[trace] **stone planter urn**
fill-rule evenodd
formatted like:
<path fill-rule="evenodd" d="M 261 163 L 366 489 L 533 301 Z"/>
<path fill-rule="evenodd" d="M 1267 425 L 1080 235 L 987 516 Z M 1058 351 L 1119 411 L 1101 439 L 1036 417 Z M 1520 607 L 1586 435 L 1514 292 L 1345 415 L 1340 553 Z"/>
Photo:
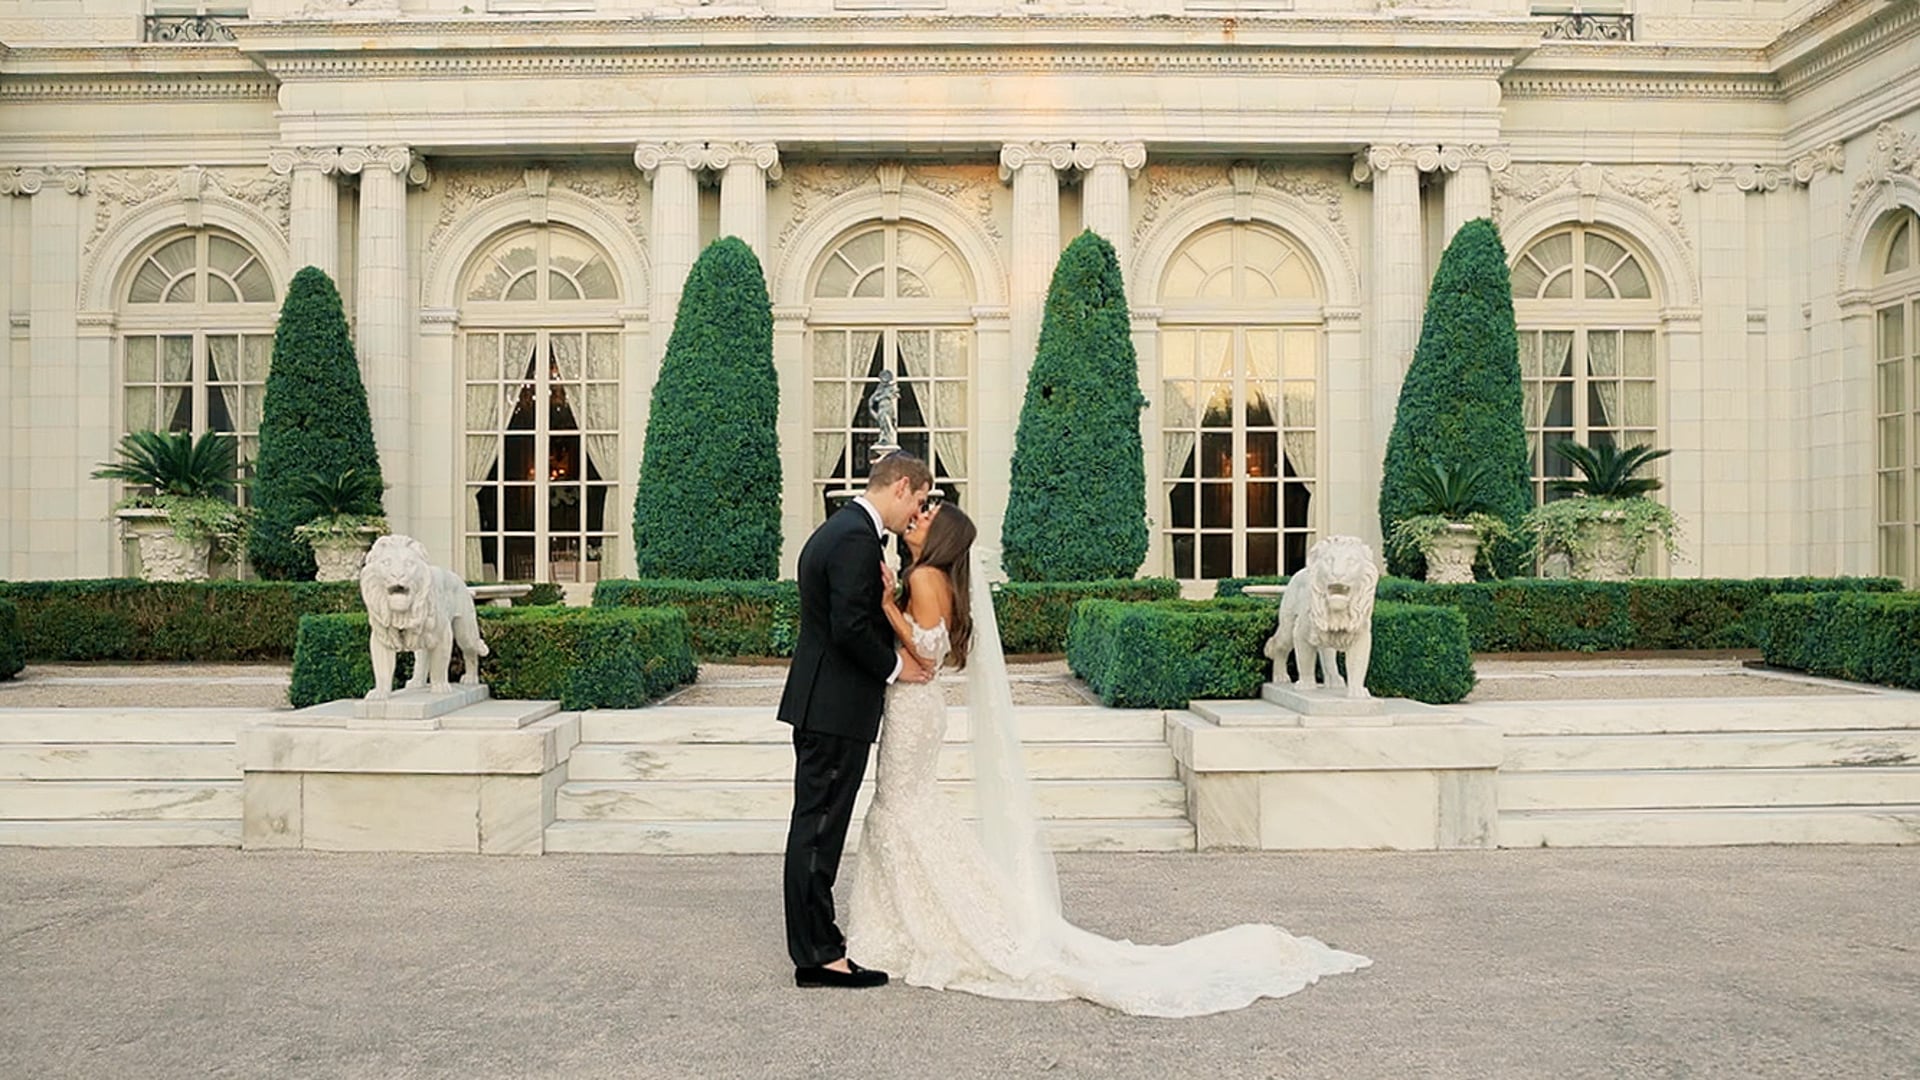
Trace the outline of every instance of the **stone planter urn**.
<path fill-rule="evenodd" d="M 1609 512 L 1580 524 L 1580 540 L 1570 554 L 1570 573 L 1573 579 L 1592 581 L 1625 581 L 1631 578 L 1636 547 L 1629 537 L 1624 514 Z"/>
<path fill-rule="evenodd" d="M 327 582 L 357 580 L 367 552 L 375 538 L 381 534 L 380 529 L 362 528 L 351 532 L 333 533 L 312 538 L 311 543 L 317 568 L 316 581 Z"/>
<path fill-rule="evenodd" d="M 1427 566 L 1425 581 L 1435 584 L 1465 584 L 1474 582 L 1473 567 L 1481 542 L 1478 530 L 1471 524 L 1449 523 L 1444 531 L 1435 536 L 1425 554 Z"/>
<path fill-rule="evenodd" d="M 151 581 L 183 582 L 204 581 L 209 577 L 210 538 L 186 539 L 175 533 L 166 512 L 155 509 L 130 508 L 117 512 L 126 530 L 136 540 L 144 579 Z"/>

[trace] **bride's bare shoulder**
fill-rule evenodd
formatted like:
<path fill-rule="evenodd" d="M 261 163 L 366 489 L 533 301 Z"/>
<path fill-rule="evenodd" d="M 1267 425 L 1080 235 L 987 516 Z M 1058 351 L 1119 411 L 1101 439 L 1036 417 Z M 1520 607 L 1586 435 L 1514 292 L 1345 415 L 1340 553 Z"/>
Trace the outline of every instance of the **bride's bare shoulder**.
<path fill-rule="evenodd" d="M 952 585 L 946 573 L 937 567 L 925 566 L 913 569 L 909 574 L 910 592 L 909 606 L 916 622 L 923 627 L 930 627 L 947 617 L 951 607 Z"/>

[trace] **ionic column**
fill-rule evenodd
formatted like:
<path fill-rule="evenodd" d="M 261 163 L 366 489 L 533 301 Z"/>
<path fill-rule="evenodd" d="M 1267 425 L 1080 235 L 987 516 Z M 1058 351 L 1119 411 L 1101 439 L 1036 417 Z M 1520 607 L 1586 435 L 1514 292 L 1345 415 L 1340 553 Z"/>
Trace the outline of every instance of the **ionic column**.
<path fill-rule="evenodd" d="M 293 147 L 276 149 L 269 154 L 268 163 L 271 170 L 280 175 L 290 175 L 290 247 L 295 269 L 314 265 L 338 281 L 338 226 L 339 193 L 336 176 L 340 169 L 340 153 L 336 148 Z"/>
<path fill-rule="evenodd" d="M 1477 218 L 1492 216 L 1492 173 L 1505 171 L 1512 161 L 1505 146 L 1447 146 L 1440 152 L 1439 165 L 1447 174 L 1443 197 L 1443 223 L 1445 243 L 1450 243 L 1462 225 Z"/>
<path fill-rule="evenodd" d="M 706 149 L 702 143 L 650 143 L 637 146 L 633 160 L 653 186 L 649 254 L 652 286 L 650 326 L 654 339 L 651 351 L 652 367 L 643 377 L 649 392 L 672 331 L 685 279 L 698 254 L 699 212 L 697 170 L 705 166 Z"/>
<path fill-rule="evenodd" d="M 1059 172 L 1073 164 L 1073 144 L 1065 142 L 1043 143 L 1011 143 L 1002 148 L 1000 167 L 1001 179 L 1010 182 L 1013 190 L 1010 307 L 1015 382 L 1012 389 L 1016 414 L 1032 361 L 1048 289 L 1062 248 L 1059 231 Z"/>
<path fill-rule="evenodd" d="M 356 350 L 365 376 L 373 431 L 384 474 L 400 488 L 410 466 L 410 391 L 407 312 L 407 187 L 410 172 L 424 182 L 424 169 L 407 147 L 348 147 L 339 152 L 340 171 L 359 176 L 358 254 L 355 287 Z M 398 529 L 411 528 L 411 492 L 401 489 L 386 501 L 387 514 Z"/>
<path fill-rule="evenodd" d="M 1082 191 L 1082 226 L 1108 240 L 1114 247 L 1123 275 L 1129 266 L 1131 222 L 1130 203 L 1130 180 L 1138 176 L 1147 158 L 1143 142 L 1103 142 L 1076 144 L 1075 163 L 1083 172 Z"/>
<path fill-rule="evenodd" d="M 739 237 L 752 249 L 765 271 L 768 252 L 767 189 L 770 183 L 779 179 L 781 172 L 777 146 L 771 142 L 710 143 L 707 156 L 709 167 L 720 172 L 720 234 Z"/>
<path fill-rule="evenodd" d="M 78 336 L 78 269 L 81 246 L 79 205 L 88 188 L 88 176 L 82 168 L 28 167 L 0 174 L 0 192 L 29 197 L 30 231 L 27 263 L 30 366 L 11 392 L 26 403 L 24 432 L 15 432 L 15 451 L 24 451 L 25 475 L 15 474 L 24 489 L 26 542 L 13 548 L 13 572 L 21 576 L 47 578 L 88 577 L 108 573 L 108 553 L 116 541 L 107 519 L 108 485 L 87 479 L 92 463 L 112 457 L 111 408 L 82 407 L 82 398 L 113 384 L 110 370 L 81 371 Z"/>
<path fill-rule="evenodd" d="M 1386 443 L 1394 420 L 1400 386 L 1418 340 L 1425 295 L 1424 252 L 1419 174 L 1439 167 L 1437 147 L 1401 145 L 1372 147 L 1354 163 L 1353 177 L 1357 183 L 1372 182 L 1371 353 L 1369 360 L 1369 392 L 1372 416 L 1368 491 L 1378 491 Z"/>

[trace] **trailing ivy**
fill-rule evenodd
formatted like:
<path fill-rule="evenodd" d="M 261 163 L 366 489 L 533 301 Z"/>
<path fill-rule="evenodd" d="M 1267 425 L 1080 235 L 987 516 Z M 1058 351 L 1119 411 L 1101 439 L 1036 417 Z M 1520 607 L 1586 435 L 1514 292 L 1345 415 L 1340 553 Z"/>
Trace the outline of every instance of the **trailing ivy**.
<path fill-rule="evenodd" d="M 638 577 L 654 579 L 765 580 L 777 576 L 781 541 L 781 476 L 777 432 L 779 389 L 772 361 L 772 321 L 767 287 L 759 261 L 743 240 L 725 236 L 707 247 L 689 272 L 658 380 L 654 386 L 634 505 L 633 529 Z"/>
<path fill-rule="evenodd" d="M 1034 362 L 1031 369 L 1012 455 L 1009 501 L 1003 526 L 1003 566 L 1014 581 L 1091 581 L 1134 576 L 1147 551 L 1144 462 L 1138 415 L 1147 402 L 1140 391 L 1128 306 L 1114 249 L 1105 239 L 1088 230 L 1075 239 L 1059 259 L 1049 292 Z"/>
<path fill-rule="evenodd" d="M 1438 465 L 1453 469 L 1482 466 L 1480 494 L 1487 510 L 1517 535 L 1532 503 L 1517 339 L 1506 256 L 1495 226 L 1484 217 L 1464 224 L 1445 251 L 1432 283 L 1417 351 L 1403 382 L 1385 455 L 1378 507 L 1381 535 L 1392 536 L 1396 523 L 1420 513 L 1423 499 L 1415 474 Z M 1510 536 L 1491 545 L 1488 556 L 1497 576 L 1516 574 L 1526 560 L 1526 545 Z M 1425 561 L 1417 548 L 1388 551 L 1389 572 L 1406 578 L 1424 577 Z"/>
<path fill-rule="evenodd" d="M 291 281 L 277 324 L 259 431 L 259 455 L 252 489 L 254 511 L 247 553 L 256 572 L 266 579 L 311 580 L 316 572 L 311 548 L 294 537 L 294 528 L 305 523 L 309 502 L 299 492 L 308 476 L 339 477 L 350 470 L 369 484 L 372 495 L 353 507 L 354 514 L 382 515 L 379 493 L 383 487 L 364 386 L 334 281 L 318 268 L 306 266 Z"/>

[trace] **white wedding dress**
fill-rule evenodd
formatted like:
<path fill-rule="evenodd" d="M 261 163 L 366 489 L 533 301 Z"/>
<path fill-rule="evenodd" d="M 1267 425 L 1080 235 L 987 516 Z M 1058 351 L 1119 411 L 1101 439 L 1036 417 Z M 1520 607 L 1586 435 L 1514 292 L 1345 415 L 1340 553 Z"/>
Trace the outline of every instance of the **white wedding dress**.
<path fill-rule="evenodd" d="M 975 641 L 968 666 L 980 826 L 967 822 L 938 788 L 937 769 L 948 714 L 939 684 L 896 684 L 888 690 L 878 755 L 875 796 L 865 820 L 849 911 L 849 956 L 919 986 L 1018 1000 L 1084 999 L 1135 1015 L 1186 1017 L 1243 1008 L 1259 998 L 1289 995 L 1327 975 L 1354 971 L 1371 961 L 1270 925 L 1244 924 L 1168 947 L 1106 939 L 1071 925 L 1061 916 L 1052 861 L 1041 840 L 1011 724 L 1011 703 L 991 607 L 975 601 Z M 914 627 L 915 651 L 937 667 L 949 648 L 945 622 L 930 630 Z"/>

